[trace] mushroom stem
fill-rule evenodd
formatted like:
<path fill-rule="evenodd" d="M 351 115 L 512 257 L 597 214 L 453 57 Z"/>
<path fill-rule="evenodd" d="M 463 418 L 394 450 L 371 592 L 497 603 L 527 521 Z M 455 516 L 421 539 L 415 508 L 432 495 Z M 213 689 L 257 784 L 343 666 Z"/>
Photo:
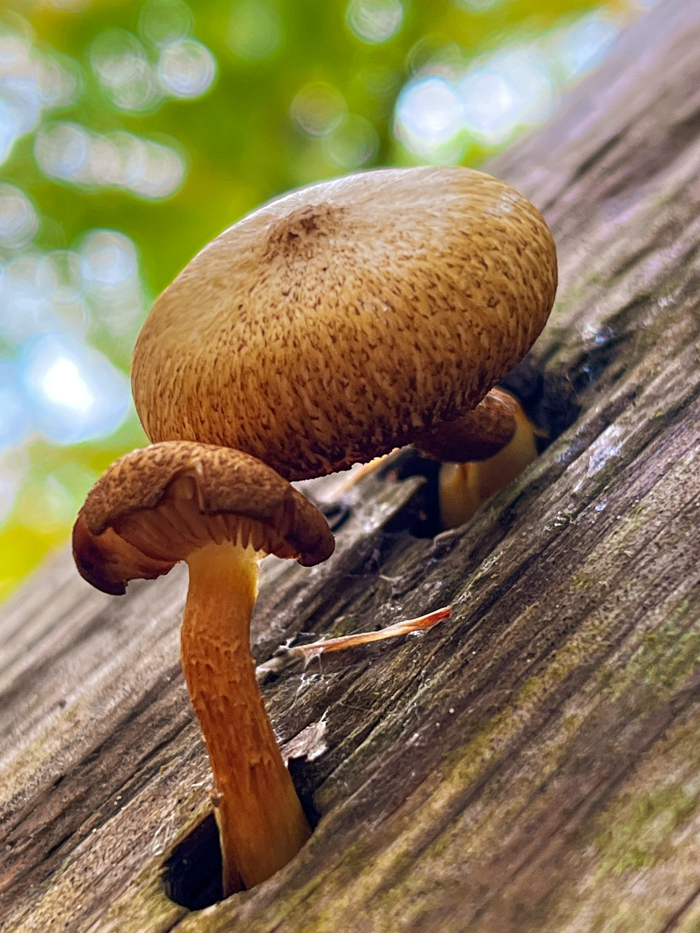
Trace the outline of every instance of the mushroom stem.
<path fill-rule="evenodd" d="M 249 626 L 257 592 L 258 556 L 255 550 L 227 542 L 207 545 L 193 552 L 188 558 L 190 581 L 181 635 L 182 663 L 192 702 L 201 726 L 212 768 L 217 793 L 216 816 L 221 839 L 224 897 L 240 889 L 240 878 L 247 888 L 263 882 L 292 859 L 309 837 L 311 832 L 290 776 L 284 764 L 258 687 L 249 648 Z"/>

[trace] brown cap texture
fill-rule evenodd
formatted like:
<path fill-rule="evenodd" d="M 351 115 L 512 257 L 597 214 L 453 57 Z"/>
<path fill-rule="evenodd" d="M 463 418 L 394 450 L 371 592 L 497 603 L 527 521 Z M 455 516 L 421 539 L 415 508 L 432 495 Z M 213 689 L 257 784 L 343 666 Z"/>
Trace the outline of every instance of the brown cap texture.
<path fill-rule="evenodd" d="M 241 449 L 261 459 L 290 480 L 320 475 L 373 457 L 473 408 L 493 385 L 521 359 L 541 331 L 553 303 L 557 282 L 556 249 L 540 212 L 515 190 L 485 174 L 461 167 L 376 170 L 310 186 L 271 202 L 228 229 L 199 253 L 156 301 L 135 344 L 132 388 L 139 416 L 151 441 L 185 439 Z"/>
<path fill-rule="evenodd" d="M 442 422 L 435 431 L 416 435 L 413 439 L 414 447 L 442 462 L 460 462 L 488 459 L 500 451 L 514 436 L 516 428 L 515 414 L 518 404 L 512 396 L 497 387 L 492 389 L 474 409 L 450 422 Z"/>
<path fill-rule="evenodd" d="M 325 519 L 317 509 L 269 466 L 241 451 L 185 441 L 159 443 L 131 452 L 113 463 L 90 491 L 73 530 L 73 552 L 80 573 L 94 585 L 108 593 L 122 594 L 129 579 L 153 578 L 169 571 L 173 565 L 207 543 L 231 541 L 309 565 L 325 560 L 334 550 L 334 539 Z"/>

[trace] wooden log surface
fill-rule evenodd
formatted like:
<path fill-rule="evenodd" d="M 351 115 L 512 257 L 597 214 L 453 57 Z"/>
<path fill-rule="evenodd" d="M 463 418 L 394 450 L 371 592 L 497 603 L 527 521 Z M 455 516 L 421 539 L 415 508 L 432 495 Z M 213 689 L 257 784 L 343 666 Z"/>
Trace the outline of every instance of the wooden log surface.
<path fill-rule="evenodd" d="M 343 492 L 336 477 L 316 482 L 310 492 L 327 503 L 341 499 L 351 507 L 332 560 L 312 569 L 268 559 L 254 622 L 254 655 L 262 664 L 288 639 L 302 632 L 337 634 L 378 627 L 452 603 L 454 616 L 423 635 L 285 667 L 267 677 L 263 694 L 282 744 L 298 738 L 290 766 L 307 805 L 319 820 L 311 840 L 292 863 L 260 887 L 193 912 L 166 897 L 163 865 L 211 811 L 211 777 L 178 662 L 178 633 L 187 575 L 179 570 L 156 582 L 132 584 L 126 597 L 109 598 L 79 580 L 65 552 L 4 607 L 0 618 L 0 928 L 4 931 L 247 933 L 440 931 L 444 933 L 689 933 L 700 929 L 700 449 L 700 7 L 692 0 L 667 0 L 626 31 L 602 67 L 569 94 L 549 124 L 513 147 L 488 167 L 526 193 L 545 213 L 559 246 L 562 282 L 552 320 L 535 349 L 546 366 L 565 369 L 579 392 L 583 413 L 538 461 L 463 527 L 428 540 L 415 538 L 390 523 L 416 492 L 420 480 L 394 483 L 371 474 Z"/>

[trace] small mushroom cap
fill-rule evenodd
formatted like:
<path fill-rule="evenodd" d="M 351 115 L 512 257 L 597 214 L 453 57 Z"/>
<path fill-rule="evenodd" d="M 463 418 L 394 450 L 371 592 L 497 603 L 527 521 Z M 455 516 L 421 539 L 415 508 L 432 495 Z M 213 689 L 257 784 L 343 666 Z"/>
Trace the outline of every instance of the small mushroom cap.
<path fill-rule="evenodd" d="M 129 579 L 152 578 L 168 572 L 176 563 L 206 544 L 230 541 L 285 558 L 295 558 L 307 566 L 327 559 L 334 550 L 334 539 L 324 516 L 302 495 L 264 463 L 240 451 L 189 442 L 166 442 L 133 451 L 113 463 L 90 491 L 73 530 L 73 553 L 79 571 L 86 580 L 107 593 L 122 594 Z"/>
<path fill-rule="evenodd" d="M 519 406 L 516 400 L 509 394 L 496 387 L 492 389 L 475 408 L 453 421 L 440 424 L 432 432 L 416 435 L 413 439 L 414 447 L 442 462 L 460 462 L 489 459 L 510 442 L 516 431 L 516 412 Z"/>
<path fill-rule="evenodd" d="M 241 220 L 203 249 L 156 301 L 141 332 L 134 352 L 132 384 L 137 410 L 150 440 L 188 439 L 246 450 L 292 480 L 320 475 L 381 454 L 474 407 L 489 389 L 522 358 L 543 328 L 555 297 L 557 275 L 555 244 L 542 217 L 526 199 L 503 182 L 469 168 L 424 168 L 371 171 L 307 187 L 274 201 Z"/>

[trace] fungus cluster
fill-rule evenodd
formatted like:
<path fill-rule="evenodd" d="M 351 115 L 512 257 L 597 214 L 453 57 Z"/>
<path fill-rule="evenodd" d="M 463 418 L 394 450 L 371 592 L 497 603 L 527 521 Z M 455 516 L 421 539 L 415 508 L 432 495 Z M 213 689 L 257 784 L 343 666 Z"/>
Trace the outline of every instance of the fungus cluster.
<path fill-rule="evenodd" d="M 256 684 L 248 644 L 259 558 L 267 552 L 313 564 L 329 558 L 335 544 L 324 517 L 288 483 L 342 469 L 411 442 L 442 461 L 485 461 L 481 470 L 462 470 L 469 508 L 460 505 L 455 476 L 445 475 L 449 521 L 462 521 L 478 498 L 531 454 L 524 417 L 509 395 L 491 389 L 525 354 L 543 327 L 553 302 L 557 280 L 555 245 L 541 216 L 527 200 L 496 178 L 463 168 L 419 168 L 368 172 L 309 187 L 273 201 L 231 227 L 199 253 L 155 302 L 135 346 L 132 382 L 137 411 L 152 445 L 116 461 L 91 491 L 74 527 L 74 555 L 81 574 L 98 588 L 118 595 L 132 578 L 156 578 L 182 559 L 189 565 L 190 581 L 182 633 L 183 668 L 214 772 L 224 868 L 224 894 L 262 882 L 293 857 L 309 836 L 309 827 L 280 755 Z"/>

